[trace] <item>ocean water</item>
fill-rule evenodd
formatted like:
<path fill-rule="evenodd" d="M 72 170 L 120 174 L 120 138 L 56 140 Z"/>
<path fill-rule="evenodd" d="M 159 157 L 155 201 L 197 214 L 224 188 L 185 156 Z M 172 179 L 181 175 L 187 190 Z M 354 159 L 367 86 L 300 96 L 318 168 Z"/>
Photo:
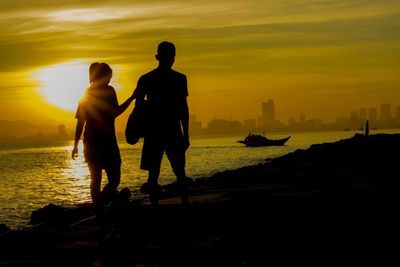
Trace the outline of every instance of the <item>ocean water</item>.
<path fill-rule="evenodd" d="M 71 205 L 90 201 L 89 185 L 90 181 L 89 173 L 82 154 L 82 145 L 78 160 L 71 160 L 72 142 L 64 147 L 59 145 L 36 148 L 0 148 L 0 223 L 4 223 L 13 228 L 23 227 L 29 220 L 31 212 L 50 203 L 64 205 Z M 192 178 L 207 177 L 217 172 L 260 163 L 266 159 L 281 156 L 300 148 L 308 148 L 311 144 L 335 141 L 353 136 L 356 132 L 314 132 L 310 133 L 294 133 L 284 147 L 270 147 L 248 148 L 236 141 L 244 138 L 241 136 L 197 137 L 191 138 L 191 146 L 187 153 L 187 175 Z M 129 187 L 135 195 L 140 185 L 146 181 L 147 172 L 139 170 L 142 142 L 132 146 L 122 141 L 119 143 L 122 160 L 122 177 L 120 188 Z M 160 184 L 172 183 L 175 179 L 168 161 L 164 155 L 160 178 Z M 281 133 L 268 136 L 273 139 L 285 137 L 289 135 Z M 400 130 L 387 130 L 379 132 L 398 133 Z M 107 179 L 104 174 L 103 180 Z"/>

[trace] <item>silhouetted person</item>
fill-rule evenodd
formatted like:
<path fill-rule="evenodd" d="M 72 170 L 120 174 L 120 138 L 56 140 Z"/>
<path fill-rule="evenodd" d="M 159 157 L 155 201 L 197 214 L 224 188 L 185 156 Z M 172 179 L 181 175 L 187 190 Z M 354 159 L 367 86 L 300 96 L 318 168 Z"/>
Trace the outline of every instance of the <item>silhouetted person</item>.
<path fill-rule="evenodd" d="M 153 205 L 158 203 L 157 194 L 160 189 L 158 182 L 162 158 L 165 151 L 172 167 L 173 171 L 177 178 L 177 182 L 183 204 L 188 204 L 187 186 L 187 182 L 191 179 L 186 177 L 185 168 L 185 153 L 189 146 L 189 135 L 188 131 L 189 117 L 189 111 L 187 101 L 188 92 L 186 76 L 172 69 L 175 57 L 175 48 L 174 44 L 165 41 L 158 45 L 156 58 L 158 61 L 158 67 L 146 74 L 140 77 L 135 94 L 137 97 L 137 101 L 142 101 L 146 97 L 148 105 L 148 115 L 147 130 L 144 140 L 141 162 L 141 169 L 148 170 L 148 182 L 142 186 L 142 192 L 148 192 Z"/>
<path fill-rule="evenodd" d="M 133 94 L 123 104 L 119 106 L 115 90 L 109 84 L 112 77 L 112 69 L 105 63 L 92 63 L 89 69 L 89 75 L 90 85 L 86 90 L 85 95 L 79 103 L 76 114 L 77 124 L 76 126 L 74 147 L 72 153 L 72 158 L 76 159 L 78 151 L 78 144 L 84 128 L 84 138 L 83 142 L 84 148 L 84 155 L 90 171 L 91 181 L 90 189 L 92 201 L 96 206 L 100 206 L 110 201 L 116 195 L 118 186 L 120 182 L 121 173 L 120 169 L 121 161 L 119 149 L 116 138 L 114 122 L 116 117 L 125 111 L 134 98 Z M 106 170 L 108 181 L 107 185 L 101 191 L 102 170 Z"/>

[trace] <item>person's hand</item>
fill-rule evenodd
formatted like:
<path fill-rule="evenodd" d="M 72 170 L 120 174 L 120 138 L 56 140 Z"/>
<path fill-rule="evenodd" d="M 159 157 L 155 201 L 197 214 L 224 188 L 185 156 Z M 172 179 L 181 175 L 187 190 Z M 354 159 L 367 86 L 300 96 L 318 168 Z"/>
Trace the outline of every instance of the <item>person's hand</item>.
<path fill-rule="evenodd" d="M 190 145 L 189 136 L 184 136 L 183 139 L 183 145 L 185 152 L 189 147 Z"/>
<path fill-rule="evenodd" d="M 129 100 L 132 101 L 136 98 L 136 93 L 135 92 L 137 91 L 133 91 L 132 95 L 129 97 Z"/>
<path fill-rule="evenodd" d="M 138 90 L 137 86 L 134 91 L 133 89 L 133 92 L 131 96 L 130 95 L 130 99 L 134 100 L 135 99 L 137 98 Z"/>
<path fill-rule="evenodd" d="M 72 151 L 72 159 L 75 160 L 78 156 L 78 147 L 75 145 Z"/>

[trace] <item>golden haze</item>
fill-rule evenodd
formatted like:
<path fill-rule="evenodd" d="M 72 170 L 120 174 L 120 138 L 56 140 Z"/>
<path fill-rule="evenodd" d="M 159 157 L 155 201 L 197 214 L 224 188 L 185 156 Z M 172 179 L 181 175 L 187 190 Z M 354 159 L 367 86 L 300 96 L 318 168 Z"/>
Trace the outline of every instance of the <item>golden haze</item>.
<path fill-rule="evenodd" d="M 157 66 L 154 56 L 157 43 L 163 40 L 173 41 L 177 47 L 176 69 L 187 74 L 189 82 L 189 100 L 191 112 L 204 122 L 216 117 L 237 119 L 256 118 L 260 112 L 260 103 L 268 99 L 275 99 L 278 120 L 285 121 L 300 114 L 331 120 L 338 116 L 348 115 L 348 110 L 376 106 L 383 102 L 399 105 L 400 63 L 400 3 L 396 1 L 312 1 L 150 1 L 93 1 L 59 1 L 55 4 L 48 1 L 35 1 L 34 5 L 27 1 L 22 5 L 10 0 L 0 2 L 0 53 L 2 59 L 0 63 L 0 120 L 22 120 L 40 123 L 46 122 L 73 125 L 75 103 L 87 85 L 87 66 L 94 61 L 108 62 L 114 70 L 113 84 L 121 102 L 130 95 L 139 76 Z M 117 121 L 118 129 L 122 129 L 129 111 Z"/>

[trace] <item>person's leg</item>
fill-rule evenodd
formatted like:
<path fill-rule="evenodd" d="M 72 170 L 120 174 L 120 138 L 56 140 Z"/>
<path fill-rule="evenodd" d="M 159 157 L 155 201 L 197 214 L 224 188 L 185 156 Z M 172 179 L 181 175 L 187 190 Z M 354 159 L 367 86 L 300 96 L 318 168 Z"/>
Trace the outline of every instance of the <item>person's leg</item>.
<path fill-rule="evenodd" d="M 148 179 L 147 184 L 158 184 L 158 180 L 160 172 L 161 163 L 164 151 L 162 143 L 155 137 L 149 136 L 144 138 L 144 142 L 142 151 L 141 162 L 141 169 L 148 171 Z"/>
<path fill-rule="evenodd" d="M 141 186 L 141 192 L 148 193 L 151 203 L 155 205 L 158 204 L 159 194 L 161 190 L 160 185 L 159 187 L 158 181 L 164 149 L 162 143 L 154 137 L 145 137 L 142 153 L 141 164 L 141 169 L 148 170 L 148 181 Z"/>
<path fill-rule="evenodd" d="M 158 180 L 160 172 L 160 167 L 162 166 L 154 166 L 156 167 L 152 167 L 148 172 L 148 183 L 153 185 L 157 185 L 158 184 Z"/>
<path fill-rule="evenodd" d="M 159 203 L 160 194 L 161 188 L 158 183 L 158 181 L 160 170 L 155 168 L 156 169 L 153 169 L 149 170 L 148 175 L 148 187 L 149 198 L 152 205 L 158 205 Z"/>
<path fill-rule="evenodd" d="M 158 164 L 149 169 L 148 174 L 148 180 L 147 184 L 150 202 L 154 205 L 158 205 L 161 191 L 161 188 L 159 184 L 158 185 L 158 180 L 160 172 L 161 165 L 161 161 L 160 159 L 160 164 Z"/>
<path fill-rule="evenodd" d="M 181 196 L 182 204 L 186 205 L 189 204 L 188 183 L 188 179 L 186 175 L 185 168 L 186 160 L 185 155 L 185 151 L 180 144 L 172 144 L 167 146 L 166 151 L 167 156 L 177 180 L 177 183 L 180 196 Z"/>
<path fill-rule="evenodd" d="M 107 175 L 108 181 L 108 182 L 101 192 L 102 198 L 103 203 L 105 204 L 109 202 L 114 198 L 117 193 L 117 189 L 120 183 L 121 173 L 121 171 L 120 164 L 116 164 L 114 165 L 109 167 L 105 169 Z"/>
<path fill-rule="evenodd" d="M 98 205 L 100 203 L 101 197 L 101 186 L 102 174 L 102 170 L 99 168 L 95 166 L 91 165 L 89 165 L 89 169 L 91 178 L 90 190 L 92 201 L 94 205 Z"/>

